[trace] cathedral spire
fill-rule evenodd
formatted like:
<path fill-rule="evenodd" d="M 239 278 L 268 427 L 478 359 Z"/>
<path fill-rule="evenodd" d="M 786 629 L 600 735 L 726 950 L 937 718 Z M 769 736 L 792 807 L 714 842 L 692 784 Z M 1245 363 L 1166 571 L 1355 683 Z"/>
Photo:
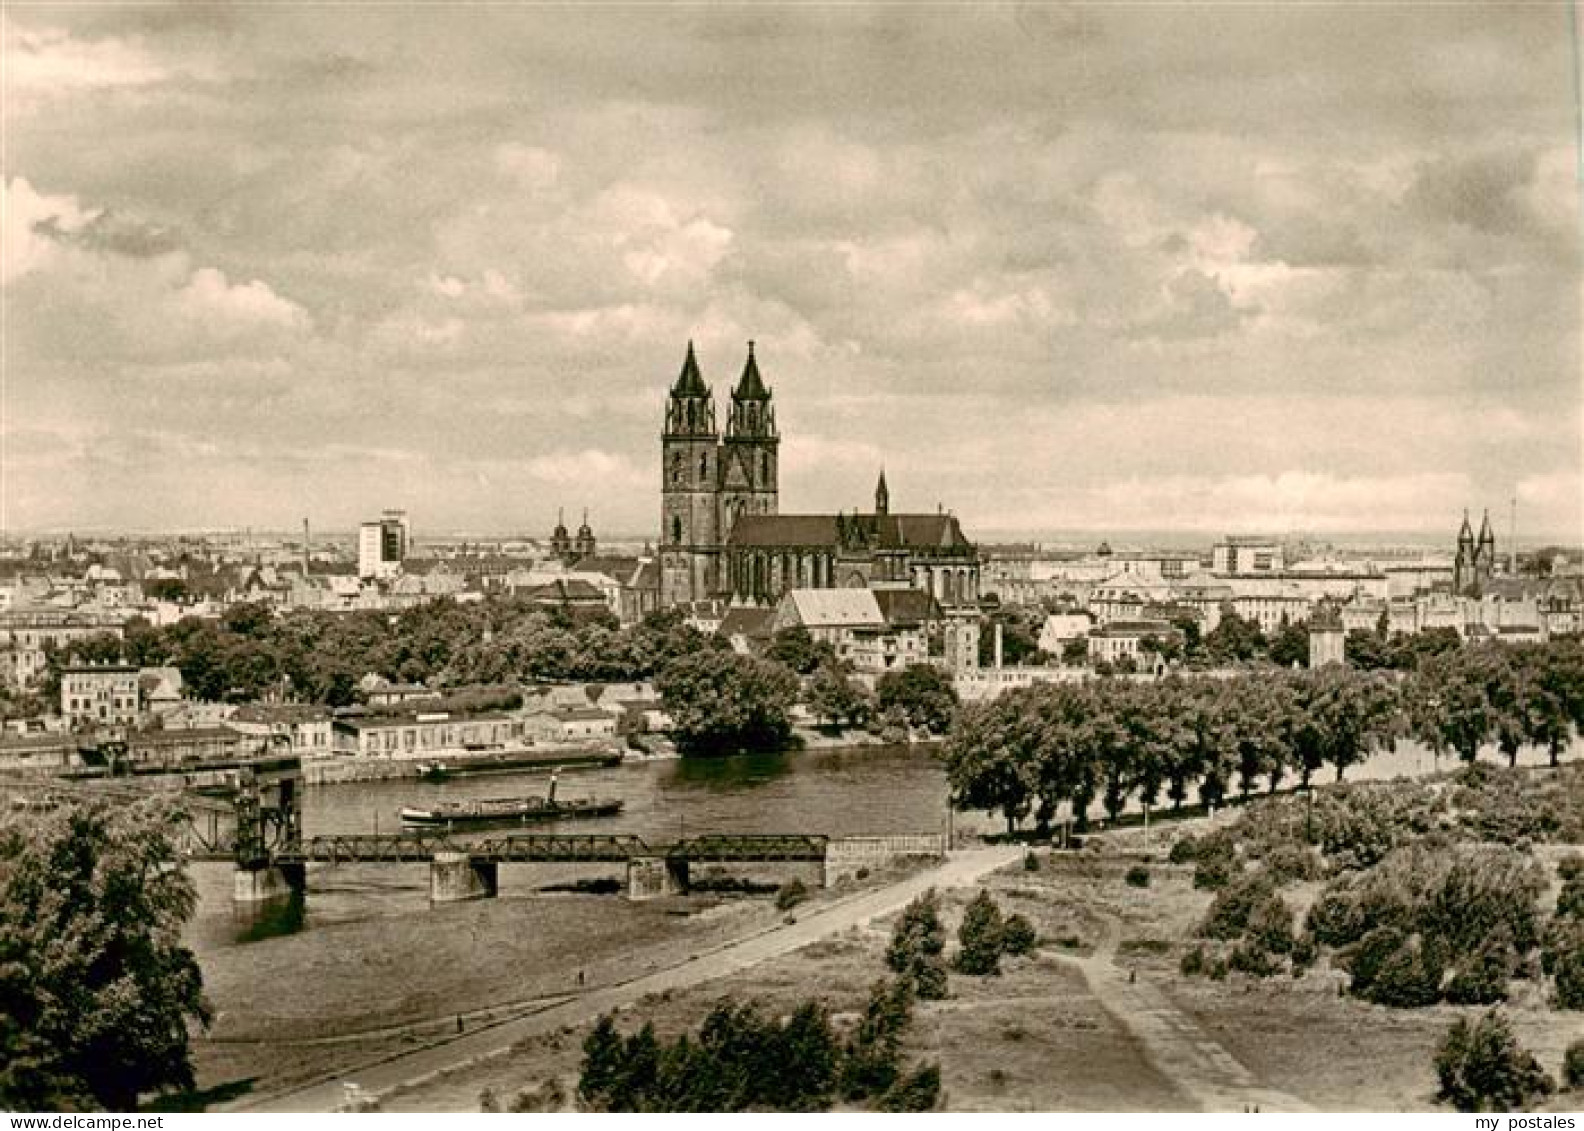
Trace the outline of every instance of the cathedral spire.
<path fill-rule="evenodd" d="M 709 391 L 702 378 L 695 354 L 693 342 L 690 338 L 687 345 L 685 358 L 679 375 L 671 390 L 671 397 L 698 397 L 707 396 Z"/>
<path fill-rule="evenodd" d="M 1474 542 L 1474 535 L 1470 523 L 1468 511 L 1465 509 L 1462 523 L 1457 540 L 1459 546 L 1467 545 L 1472 546 Z"/>
<path fill-rule="evenodd" d="M 883 464 L 880 471 L 875 493 L 875 512 L 877 516 L 886 516 L 889 511 L 889 493 Z"/>
<path fill-rule="evenodd" d="M 747 400 L 768 401 L 771 395 L 763 382 L 757 364 L 754 351 L 754 340 L 748 340 L 748 354 L 744 369 L 738 384 L 732 395 L 734 400 Z"/>
<path fill-rule="evenodd" d="M 1482 524 L 1478 539 L 1478 544 L 1481 548 L 1494 546 L 1495 538 L 1490 523 L 1488 509 L 1483 513 Z"/>

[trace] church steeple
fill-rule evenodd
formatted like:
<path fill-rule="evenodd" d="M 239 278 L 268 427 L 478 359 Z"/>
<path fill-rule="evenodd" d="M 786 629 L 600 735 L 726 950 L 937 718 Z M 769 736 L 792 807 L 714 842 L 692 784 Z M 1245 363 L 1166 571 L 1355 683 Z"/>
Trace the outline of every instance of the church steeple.
<path fill-rule="evenodd" d="M 1488 509 L 1483 513 L 1482 524 L 1478 538 L 1478 546 L 1482 552 L 1487 548 L 1494 550 L 1495 538 L 1490 523 Z"/>
<path fill-rule="evenodd" d="M 696 358 L 692 341 L 690 339 L 681 370 L 670 391 L 664 433 L 671 436 L 713 436 L 717 434 L 713 397 L 701 374 Z"/>
<path fill-rule="evenodd" d="M 1461 548 L 1467 545 L 1471 550 L 1474 545 L 1474 535 L 1470 523 L 1468 511 L 1465 509 L 1461 528 L 1457 538 L 1457 545 Z"/>
<path fill-rule="evenodd" d="M 875 493 L 875 512 L 877 517 L 889 514 L 889 492 L 883 466 L 880 471 Z"/>
<path fill-rule="evenodd" d="M 741 376 L 731 395 L 731 403 L 726 434 L 728 438 L 745 439 L 769 439 L 777 436 L 772 395 L 761 376 L 754 352 L 754 341 L 748 341 L 748 356 Z"/>

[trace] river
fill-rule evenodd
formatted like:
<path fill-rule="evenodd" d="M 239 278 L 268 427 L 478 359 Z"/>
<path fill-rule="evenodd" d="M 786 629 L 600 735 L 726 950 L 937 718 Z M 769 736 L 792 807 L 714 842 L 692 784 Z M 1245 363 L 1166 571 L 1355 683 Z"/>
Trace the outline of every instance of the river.
<path fill-rule="evenodd" d="M 948 789 L 942 764 L 929 747 L 863 746 L 703 759 L 672 759 L 560 772 L 557 786 L 560 797 L 589 795 L 622 799 L 623 811 L 613 818 L 534 825 L 532 832 L 635 833 L 654 844 L 706 833 L 802 833 L 841 836 L 945 831 Z M 309 868 L 307 915 L 286 914 L 253 927 L 241 926 L 230 899 L 232 879 L 229 864 L 195 865 L 201 903 L 189 933 L 200 952 L 245 943 L 264 936 L 335 923 L 406 914 L 428 907 L 428 865 L 365 865 Z M 409 779 L 308 787 L 303 798 L 304 836 L 397 831 L 400 806 L 446 800 L 543 794 L 549 782 L 547 772 L 461 776 L 438 784 Z M 994 828 L 982 815 L 955 816 L 958 829 Z M 539 868 L 535 874 L 545 882 L 558 878 L 553 869 Z M 593 871 L 615 874 L 616 868 L 593 866 Z"/>
<path fill-rule="evenodd" d="M 615 818 L 535 825 L 533 831 L 630 833 L 656 844 L 709 832 L 803 833 L 839 836 L 942 832 L 946 829 L 948 789 L 943 766 L 930 747 L 863 746 L 706 759 L 663 760 L 560 772 L 558 790 L 562 797 L 589 795 L 622 799 L 623 811 Z M 310 867 L 306 915 L 291 911 L 248 925 L 231 901 L 232 875 L 229 864 L 201 864 L 194 867 L 201 903 L 187 934 L 200 953 L 330 924 L 408 915 L 428 908 L 428 865 L 374 865 Z M 404 804 L 544 793 L 549 775 L 539 772 L 459 777 L 439 784 L 408 779 L 309 787 L 303 799 L 304 835 L 398 831 L 397 810 Z M 1456 767 L 1454 758 L 1433 759 L 1423 746 L 1409 742 L 1348 771 L 1349 781 L 1415 776 Z M 530 869 L 537 884 L 595 874 L 617 874 L 610 866 L 588 865 L 567 869 L 536 865 Z M 977 812 L 953 816 L 956 830 L 999 832 L 1004 827 L 999 817 Z M 1542 751 L 1524 750 L 1520 765 L 1543 765 L 1546 758 Z M 1565 760 L 1584 756 L 1584 742 L 1575 741 Z M 517 882 L 503 877 L 503 893 Z M 1090 816 L 1102 816 L 1098 802 Z"/>

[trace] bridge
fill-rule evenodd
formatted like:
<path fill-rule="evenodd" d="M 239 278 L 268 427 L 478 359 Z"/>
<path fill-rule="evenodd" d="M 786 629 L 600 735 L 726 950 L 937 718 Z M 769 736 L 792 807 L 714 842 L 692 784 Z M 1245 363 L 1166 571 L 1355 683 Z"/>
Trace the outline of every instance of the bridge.
<path fill-rule="evenodd" d="M 303 835 L 300 761 L 292 755 L 278 755 L 206 764 L 163 779 L 101 779 L 89 782 L 37 781 L 13 784 L 45 800 L 62 795 L 83 794 L 125 801 L 161 792 L 181 797 L 183 845 L 189 859 L 233 863 L 235 870 L 234 899 L 246 905 L 305 895 L 308 865 L 429 864 L 432 902 L 494 897 L 501 864 L 613 864 L 625 867 L 628 898 L 643 899 L 687 891 L 692 865 L 772 864 L 798 869 L 813 886 L 824 886 L 836 877 L 901 856 L 938 856 L 944 853 L 943 839 L 937 836 L 832 838 L 798 833 L 710 833 L 653 844 L 634 834 L 499 832 L 468 835 L 446 830 L 422 830 L 396 834 Z"/>

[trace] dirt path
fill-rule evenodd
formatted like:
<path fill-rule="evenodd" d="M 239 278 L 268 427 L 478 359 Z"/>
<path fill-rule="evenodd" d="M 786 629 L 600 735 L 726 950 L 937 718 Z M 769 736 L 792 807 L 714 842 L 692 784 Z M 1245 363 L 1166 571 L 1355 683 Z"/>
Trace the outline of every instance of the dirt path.
<path fill-rule="evenodd" d="M 1107 917 L 1105 935 L 1092 955 L 1086 957 L 1060 956 L 1060 960 L 1077 967 L 1100 1003 L 1139 1043 L 1151 1064 L 1206 1112 L 1304 1112 L 1314 1110 L 1294 1096 L 1267 1087 L 1148 980 L 1136 980 L 1115 961 L 1121 931 L 1116 919 Z"/>
<path fill-rule="evenodd" d="M 507 1053 L 517 1042 L 569 1025 L 577 1025 L 650 994 L 689 987 L 717 979 L 790 952 L 835 933 L 867 923 L 897 910 L 928 889 L 966 886 L 1022 857 L 1022 847 L 996 847 L 953 852 L 944 863 L 877 890 L 863 892 L 807 912 L 798 920 L 725 945 L 673 966 L 640 976 L 621 984 L 597 988 L 574 998 L 513 1019 L 303 1087 L 267 1096 L 246 1097 L 228 1110 L 317 1112 L 334 1110 L 347 1104 L 350 1084 L 366 1098 L 376 1098 L 399 1089 L 414 1087 L 445 1072 Z"/>

